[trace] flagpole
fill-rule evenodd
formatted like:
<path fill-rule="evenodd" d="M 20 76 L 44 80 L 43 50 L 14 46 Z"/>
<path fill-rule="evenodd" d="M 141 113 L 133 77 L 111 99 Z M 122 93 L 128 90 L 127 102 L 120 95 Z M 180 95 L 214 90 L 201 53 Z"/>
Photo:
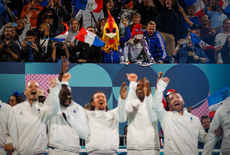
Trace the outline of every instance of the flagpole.
<path fill-rule="evenodd" d="M 17 17 L 13 13 L 11 10 L 9 10 L 10 17 L 11 16 L 14 22 L 16 21 L 14 20 L 15 17 L 17 19 Z M 8 7 L 6 4 L 4 0 L 1 1 L 4 3 L 4 5 L 0 4 L 6 8 Z M 5 6 L 4 5 L 5 5 Z M 13 16 L 12 16 L 13 15 Z"/>
<path fill-rule="evenodd" d="M 204 101 L 208 99 L 209 98 L 206 98 L 196 104 L 192 106 L 193 108 L 199 105 L 204 102 Z"/>

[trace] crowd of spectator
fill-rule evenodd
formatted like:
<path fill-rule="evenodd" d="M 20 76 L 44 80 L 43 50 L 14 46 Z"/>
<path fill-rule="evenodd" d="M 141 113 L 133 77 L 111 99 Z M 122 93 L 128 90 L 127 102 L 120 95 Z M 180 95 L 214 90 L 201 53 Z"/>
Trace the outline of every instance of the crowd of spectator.
<path fill-rule="evenodd" d="M 92 12 L 89 10 L 79 10 L 75 9 L 71 1 L 63 0 L 49 0 L 45 7 L 41 0 L 23 0 L 19 1 L 13 0 L 3 0 L 6 10 L 0 14 L 0 62 L 59 62 L 64 55 L 71 63 L 108 63 L 108 61 L 104 61 L 105 52 L 103 47 L 91 46 L 74 38 L 82 26 L 83 27 L 95 34 L 101 39 L 104 33 L 104 27 L 108 17 L 108 11 L 110 12 L 119 28 L 119 34 L 120 38 L 129 36 L 128 41 L 120 41 L 119 52 L 119 60 L 111 62 L 128 64 L 133 63 L 143 64 L 166 63 L 204 63 L 223 64 L 230 63 L 230 34 L 230 23 L 229 14 L 223 10 L 221 0 L 202 0 L 205 5 L 203 16 L 195 16 L 196 8 L 194 4 L 187 6 L 185 0 L 104 0 L 103 9 L 99 12 Z M 65 31 L 63 22 L 67 23 L 70 27 L 68 35 L 64 42 L 54 41 L 51 39 Z M 190 33 L 194 34 L 199 41 L 194 43 L 194 39 Z M 206 45 L 207 49 L 200 45 L 201 42 Z"/>

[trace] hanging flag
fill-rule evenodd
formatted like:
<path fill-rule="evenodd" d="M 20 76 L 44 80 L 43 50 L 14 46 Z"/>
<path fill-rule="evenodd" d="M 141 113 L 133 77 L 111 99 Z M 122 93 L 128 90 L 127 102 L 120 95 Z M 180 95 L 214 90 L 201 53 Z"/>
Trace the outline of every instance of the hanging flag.
<path fill-rule="evenodd" d="M 224 100 L 228 97 L 229 97 L 229 89 L 226 85 L 224 88 L 220 89 L 212 95 L 211 95 L 208 97 L 209 107 L 220 102 Z"/>
<path fill-rule="evenodd" d="M 224 10 L 225 15 L 226 14 L 230 14 L 230 4 L 228 4 L 228 7 L 227 5 L 225 9 Z"/>
<path fill-rule="evenodd" d="M 214 49 L 215 49 L 215 47 L 208 44 L 201 40 L 196 34 L 192 33 L 190 33 L 192 44 L 199 44 L 199 45 L 203 50 Z"/>
<path fill-rule="evenodd" d="M 91 45 L 103 47 L 105 44 L 104 42 L 100 40 L 98 36 L 91 32 L 87 30 L 83 27 L 82 27 L 78 33 L 75 38 L 80 41 L 87 43 L 91 46 Z"/>
<path fill-rule="evenodd" d="M 219 2 L 223 9 L 224 10 L 230 5 L 230 1 L 228 0 L 220 0 L 220 2 Z"/>
<path fill-rule="evenodd" d="M 2 14 L 6 9 L 5 5 L 2 3 L 2 0 L 0 0 L 0 14 Z"/>
<path fill-rule="evenodd" d="M 75 9 L 87 10 L 98 13 L 99 12 L 102 10 L 103 6 L 103 0 L 73 0 L 72 3 L 75 7 Z"/>
<path fill-rule="evenodd" d="M 200 20 L 201 22 L 201 18 L 204 13 L 204 10 L 205 6 L 203 0 L 197 0 L 195 4 L 194 3 L 195 7 L 195 11 L 196 9 L 195 16 L 197 16 Z"/>
<path fill-rule="evenodd" d="M 196 3 L 196 0 L 184 0 L 185 3 L 188 8 L 191 4 L 192 5 Z"/>
<path fill-rule="evenodd" d="M 69 27 L 68 26 L 65 22 L 62 23 L 66 26 L 65 27 L 66 30 L 62 33 L 55 37 L 50 39 L 50 40 L 59 41 L 63 41 L 67 38 L 68 34 Z"/>
<path fill-rule="evenodd" d="M 221 104 L 222 106 L 223 101 L 227 98 L 229 97 L 229 89 L 226 85 L 224 88 L 220 89 L 215 93 L 212 95 L 208 97 L 209 109 L 209 117 L 212 118 L 214 117 L 216 111 Z"/>

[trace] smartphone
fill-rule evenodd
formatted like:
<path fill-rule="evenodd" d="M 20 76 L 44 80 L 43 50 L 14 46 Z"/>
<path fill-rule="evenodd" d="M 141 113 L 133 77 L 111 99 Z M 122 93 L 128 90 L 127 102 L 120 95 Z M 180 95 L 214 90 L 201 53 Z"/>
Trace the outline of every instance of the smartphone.
<path fill-rule="evenodd" d="M 17 27 L 17 23 L 15 22 L 10 25 L 13 27 Z"/>
<path fill-rule="evenodd" d="M 28 46 L 32 45 L 32 42 L 30 41 L 28 41 L 26 45 Z"/>

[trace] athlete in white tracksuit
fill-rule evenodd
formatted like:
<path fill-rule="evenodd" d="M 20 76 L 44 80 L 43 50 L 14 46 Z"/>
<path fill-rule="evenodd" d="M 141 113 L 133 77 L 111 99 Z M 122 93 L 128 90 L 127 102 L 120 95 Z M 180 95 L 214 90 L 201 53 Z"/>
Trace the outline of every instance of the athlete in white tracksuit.
<path fill-rule="evenodd" d="M 48 142 L 49 150 L 48 154 L 51 155 L 74 155 L 79 154 L 81 148 L 79 142 L 79 138 L 86 139 L 89 135 L 89 131 L 86 119 L 85 110 L 79 105 L 72 100 L 72 95 L 71 91 L 69 87 L 64 87 L 60 90 L 60 96 L 59 94 L 60 102 L 62 102 L 62 96 L 69 93 L 69 96 L 68 95 L 64 97 L 64 103 L 59 104 L 60 108 L 60 109 L 57 115 L 50 120 L 48 124 Z M 68 83 L 64 82 L 65 85 L 68 86 Z M 69 105 L 65 105 L 67 101 L 67 104 L 69 101 Z M 69 100 L 68 99 L 70 96 Z"/>
<path fill-rule="evenodd" d="M 12 119 L 14 119 L 11 106 L 5 103 L 0 100 L 0 134 L 0 154 L 6 154 L 6 152 L 4 148 L 7 144 L 12 144 L 13 146 L 12 150 L 15 150 L 14 154 L 15 152 L 16 154 L 17 145 L 17 141 L 16 124 L 11 122 Z"/>
<path fill-rule="evenodd" d="M 126 112 L 128 120 L 127 141 L 127 145 L 128 155 L 138 155 L 142 154 L 149 155 L 158 155 L 159 153 L 160 147 L 158 133 L 158 126 L 157 117 L 153 109 L 149 107 L 148 106 L 148 102 L 152 102 L 152 98 L 148 96 L 147 97 L 144 93 L 145 86 L 143 85 L 146 81 L 147 82 L 150 90 L 150 84 L 147 79 L 142 79 L 138 81 L 138 83 L 135 81 L 130 81 L 129 92 L 126 102 Z M 135 75 L 137 80 L 137 78 L 136 74 L 130 74 L 126 76 Z M 143 98 L 140 97 L 142 96 Z"/>
<path fill-rule="evenodd" d="M 157 84 L 157 88 L 154 94 L 153 101 L 153 108 L 155 111 L 159 119 L 163 129 L 164 133 L 164 154 L 167 155 L 175 154 L 180 155 L 193 155 L 198 154 L 198 140 L 202 142 L 206 142 L 207 135 L 202 126 L 200 122 L 199 118 L 187 112 L 187 111 L 184 107 L 183 109 L 184 102 L 182 98 L 179 93 L 175 92 L 176 93 L 171 93 L 168 100 L 170 108 L 173 110 L 171 111 L 166 111 L 163 106 L 162 101 L 163 96 L 163 92 L 167 86 L 167 82 L 164 82 L 161 78 Z"/>
<path fill-rule="evenodd" d="M 218 137 L 214 132 L 214 130 L 220 127 L 223 129 L 223 135 L 221 147 L 221 151 L 223 155 L 227 155 L 230 154 L 230 97 L 229 97 L 223 101 L 221 106 L 218 108 L 212 121 L 208 132 L 208 138 L 205 144 L 204 148 L 203 155 L 208 155 L 212 154 L 213 149 L 218 139 Z"/>
<path fill-rule="evenodd" d="M 45 102 L 45 104 L 41 104 L 37 101 L 38 97 L 39 87 L 37 82 L 32 80 L 26 85 L 26 89 L 24 93 L 25 93 L 27 100 L 13 107 L 13 110 L 14 114 L 17 128 L 18 142 L 18 154 L 25 155 L 42 154 L 46 153 L 47 143 L 46 125 L 48 120 L 55 116 L 59 110 L 59 104 L 57 91 L 54 90 L 58 88 L 53 86 L 50 90 L 50 94 Z M 47 101 L 49 104 L 46 103 Z"/>
<path fill-rule="evenodd" d="M 102 92 L 97 92 L 92 96 L 91 100 L 91 104 L 94 108 L 94 111 L 86 111 L 89 128 L 90 132 L 90 136 L 88 141 L 86 141 L 86 149 L 89 155 L 101 155 L 99 154 L 108 155 L 116 154 L 119 146 L 119 122 L 123 122 L 127 120 L 126 119 L 122 113 L 125 113 L 125 100 L 121 100 L 119 96 L 118 107 L 112 110 L 108 110 L 107 107 L 107 100 L 105 94 Z"/>

